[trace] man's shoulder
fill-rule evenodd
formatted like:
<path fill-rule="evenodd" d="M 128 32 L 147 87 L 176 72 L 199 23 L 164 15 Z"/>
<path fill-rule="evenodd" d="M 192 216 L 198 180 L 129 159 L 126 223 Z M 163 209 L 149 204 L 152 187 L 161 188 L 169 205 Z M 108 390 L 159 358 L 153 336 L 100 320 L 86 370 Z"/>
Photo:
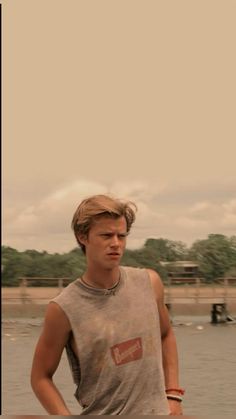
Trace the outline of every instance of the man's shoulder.
<path fill-rule="evenodd" d="M 148 270 L 147 268 L 141 267 L 123 266 L 121 266 L 121 268 L 125 273 L 126 277 L 135 278 L 133 279 L 141 278 L 145 278 L 149 277 Z"/>
<path fill-rule="evenodd" d="M 127 272 L 135 272 L 137 273 L 142 271 L 147 268 L 139 267 L 135 267 L 123 265 L 119 267 L 121 268 L 121 269 Z"/>
<path fill-rule="evenodd" d="M 65 301 L 65 302 L 69 299 L 75 294 L 75 290 L 77 289 L 77 285 L 76 285 L 78 280 L 75 280 L 70 283 L 64 288 L 62 289 L 58 295 L 54 298 L 51 300 L 56 302 Z"/>
<path fill-rule="evenodd" d="M 150 268 L 146 267 L 137 267 L 125 266 L 121 266 L 122 270 L 124 270 L 127 276 L 130 276 L 136 278 L 140 277 L 141 278 L 145 278 L 155 282 L 162 282 L 162 281 L 158 273 L 154 270 Z"/>

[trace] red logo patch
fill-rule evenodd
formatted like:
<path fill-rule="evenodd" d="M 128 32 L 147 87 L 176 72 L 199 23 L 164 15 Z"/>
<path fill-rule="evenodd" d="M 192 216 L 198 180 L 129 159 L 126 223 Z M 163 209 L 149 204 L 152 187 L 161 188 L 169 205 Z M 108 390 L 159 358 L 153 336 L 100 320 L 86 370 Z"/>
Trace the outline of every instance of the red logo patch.
<path fill-rule="evenodd" d="M 143 358 L 142 357 L 143 353 L 142 347 L 142 343 L 141 338 L 137 338 L 115 345 L 111 347 L 111 351 L 112 357 L 114 361 L 117 366 L 120 365 Z"/>

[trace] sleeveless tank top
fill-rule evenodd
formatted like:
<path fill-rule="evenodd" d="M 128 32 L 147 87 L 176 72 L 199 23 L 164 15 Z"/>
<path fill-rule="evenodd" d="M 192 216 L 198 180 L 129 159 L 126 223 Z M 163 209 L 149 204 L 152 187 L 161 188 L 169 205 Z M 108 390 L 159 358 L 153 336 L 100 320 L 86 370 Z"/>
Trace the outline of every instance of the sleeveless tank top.
<path fill-rule="evenodd" d="M 118 285 L 109 290 L 99 289 L 86 286 L 79 278 L 70 284 L 52 301 L 56 303 L 62 308 L 69 320 L 75 341 L 79 358 L 73 353 L 70 338 L 66 346 L 66 351 L 73 378 L 76 385 L 75 397 L 82 407 L 81 415 L 111 415 L 128 414 L 146 415 L 150 414 L 161 415 L 169 415 L 169 409 L 165 391 L 164 375 L 162 364 L 162 350 L 159 317 L 154 294 L 148 272 L 144 269 L 125 267 L 120 267 L 121 276 Z"/>

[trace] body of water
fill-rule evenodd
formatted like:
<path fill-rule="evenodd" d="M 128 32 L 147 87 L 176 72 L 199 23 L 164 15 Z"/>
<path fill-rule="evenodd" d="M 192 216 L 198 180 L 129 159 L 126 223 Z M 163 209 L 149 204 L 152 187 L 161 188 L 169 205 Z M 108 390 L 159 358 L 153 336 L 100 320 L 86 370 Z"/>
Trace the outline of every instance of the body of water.
<path fill-rule="evenodd" d="M 236 399 L 235 395 L 236 381 L 236 325 L 232 323 L 213 325 L 209 324 L 209 317 L 179 317 L 174 319 L 173 324 L 178 346 L 180 370 L 180 385 L 186 389 L 183 406 L 185 415 L 198 416 L 206 416 L 211 415 L 224 417 L 236 413 Z M 43 319 L 3 319 L 2 336 L 2 361 L 3 365 L 2 374 L 2 415 L 46 415 L 45 411 L 36 398 L 30 386 L 30 373 L 33 354 L 41 329 Z M 64 353 L 61 362 L 55 376 L 54 381 L 63 395 L 66 402 L 74 415 L 80 414 L 80 408 L 73 395 L 75 390 L 65 354 Z"/>

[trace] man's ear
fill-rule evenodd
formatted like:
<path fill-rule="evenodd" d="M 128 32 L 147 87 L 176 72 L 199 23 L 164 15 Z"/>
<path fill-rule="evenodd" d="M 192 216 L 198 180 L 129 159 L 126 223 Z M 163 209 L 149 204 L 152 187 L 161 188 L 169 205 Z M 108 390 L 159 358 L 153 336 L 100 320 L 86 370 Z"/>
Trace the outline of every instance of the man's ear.
<path fill-rule="evenodd" d="M 76 236 L 80 243 L 84 245 L 85 247 L 86 243 L 87 245 L 88 239 L 87 235 L 83 234 L 77 234 Z"/>

